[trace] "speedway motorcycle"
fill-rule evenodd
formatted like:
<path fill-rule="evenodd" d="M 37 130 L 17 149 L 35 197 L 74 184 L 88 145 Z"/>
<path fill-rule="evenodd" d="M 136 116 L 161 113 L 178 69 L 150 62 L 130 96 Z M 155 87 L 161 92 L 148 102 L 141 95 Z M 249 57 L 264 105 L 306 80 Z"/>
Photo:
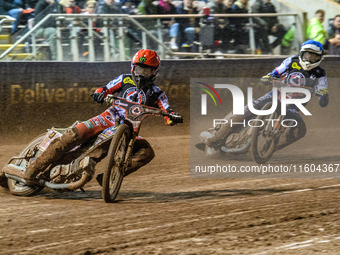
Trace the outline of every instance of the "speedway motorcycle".
<path fill-rule="evenodd" d="M 281 89 L 285 87 L 294 87 L 303 88 L 315 93 L 317 95 L 321 95 L 309 87 L 296 86 L 285 83 L 280 79 L 273 78 L 268 82 L 272 83 L 273 88 L 277 88 L 278 94 L 278 104 L 276 110 L 269 115 L 258 115 L 255 119 L 263 123 L 263 125 L 242 127 L 242 129 L 228 136 L 226 140 L 222 141 L 222 145 L 219 151 L 213 149 L 205 145 L 205 141 L 207 136 L 207 131 L 211 136 L 218 131 L 221 126 L 217 125 L 215 128 L 211 128 L 206 131 L 203 131 L 200 136 L 201 143 L 196 144 L 197 148 L 204 151 L 207 156 L 211 156 L 221 152 L 227 154 L 244 154 L 249 152 L 256 163 L 261 164 L 265 163 L 272 157 L 273 153 L 277 150 L 281 135 L 288 129 L 287 125 L 283 125 L 284 123 L 285 115 L 281 115 Z M 298 98 L 305 94 L 295 93 L 287 93 L 287 98 Z M 273 102 L 269 102 L 262 107 L 261 111 L 271 109 Z M 223 119 L 229 119 L 232 113 L 230 113 Z M 274 120 L 276 122 L 266 122 L 265 119 Z"/>
<path fill-rule="evenodd" d="M 8 188 L 12 194 L 20 196 L 30 196 L 36 194 L 45 187 L 60 191 L 72 191 L 78 189 L 83 190 L 84 185 L 91 180 L 95 173 L 94 166 L 90 167 L 82 167 L 97 163 L 89 157 L 99 151 L 102 155 L 106 156 L 106 163 L 101 182 L 102 184 L 102 196 L 105 202 L 110 203 L 114 201 L 118 194 L 123 180 L 124 174 L 131 159 L 134 144 L 141 128 L 142 121 L 149 116 L 158 116 L 162 117 L 166 116 L 178 123 L 182 123 L 183 119 L 180 115 L 174 114 L 170 114 L 159 109 L 128 101 L 122 98 L 116 97 L 112 95 L 108 95 L 105 100 L 106 103 L 120 108 L 125 111 L 126 116 L 115 120 L 115 125 L 106 129 L 97 135 L 66 153 L 61 159 L 55 162 L 37 176 L 37 181 L 32 181 L 22 178 L 28 164 L 47 148 L 53 139 L 59 137 L 65 132 L 67 128 L 52 128 L 45 133 L 32 140 L 19 155 L 11 158 L 8 164 L 3 170 L 8 180 Z M 14 168 L 18 171 L 22 174 L 15 174 L 10 170 Z M 76 125 L 80 122 L 75 122 L 71 127 Z M 65 165 L 68 164 L 68 167 L 60 167 Z"/>

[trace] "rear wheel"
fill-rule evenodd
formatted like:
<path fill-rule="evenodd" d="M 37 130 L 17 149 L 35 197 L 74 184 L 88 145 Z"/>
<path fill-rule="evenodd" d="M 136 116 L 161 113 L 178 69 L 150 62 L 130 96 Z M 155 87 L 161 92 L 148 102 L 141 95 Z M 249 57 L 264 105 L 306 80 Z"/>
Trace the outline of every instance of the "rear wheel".
<path fill-rule="evenodd" d="M 108 152 L 106 168 L 105 168 L 102 185 L 102 193 L 104 201 L 108 203 L 113 203 L 118 194 L 120 189 L 124 174 L 124 164 L 128 148 L 128 146 L 132 136 L 132 131 L 128 125 L 124 124 L 119 127 L 114 136 L 111 142 L 110 147 Z"/>
<path fill-rule="evenodd" d="M 9 179 L 8 180 L 8 187 L 10 191 L 13 195 L 22 196 L 31 196 L 37 193 L 43 189 L 43 187 L 39 186 L 28 186 L 22 183 L 15 180 Z M 19 155 L 20 156 L 24 156 L 27 152 L 28 150 L 32 149 L 36 146 L 42 141 L 46 134 L 46 133 L 43 134 L 37 137 L 29 143 L 26 147 Z M 12 164 L 23 167 L 26 165 L 27 161 L 24 159 L 19 159 L 21 160 L 17 160 Z"/>
<path fill-rule="evenodd" d="M 268 161 L 271 157 L 275 151 L 279 138 L 280 134 L 280 130 L 275 129 L 275 122 L 266 122 L 265 120 L 267 116 L 258 116 L 257 119 L 261 119 L 263 121 L 264 125 L 260 127 L 253 127 L 253 131 L 251 137 L 251 149 L 250 147 L 251 154 L 255 162 L 262 164 Z M 269 119 L 273 119 L 277 120 L 280 116 L 278 112 L 274 112 Z M 261 109 L 263 110 L 271 109 L 272 103 L 268 103 Z"/>

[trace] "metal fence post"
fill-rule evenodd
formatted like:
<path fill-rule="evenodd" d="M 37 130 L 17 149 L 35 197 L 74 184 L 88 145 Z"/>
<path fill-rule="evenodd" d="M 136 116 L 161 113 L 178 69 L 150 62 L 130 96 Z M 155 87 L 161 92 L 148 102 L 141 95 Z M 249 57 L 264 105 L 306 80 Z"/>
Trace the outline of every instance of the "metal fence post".
<path fill-rule="evenodd" d="M 37 60 L 37 51 L 36 46 L 37 48 L 36 43 L 36 38 L 35 33 L 32 33 L 31 40 L 32 40 L 32 44 L 31 44 L 33 59 L 36 60 Z"/>
<path fill-rule="evenodd" d="M 145 32 L 143 30 L 142 35 L 142 47 L 143 49 L 147 49 L 148 48 L 147 45 L 147 37 Z"/>
<path fill-rule="evenodd" d="M 119 18 L 119 38 L 118 36 L 119 40 L 119 47 L 120 57 L 120 61 L 124 61 L 125 59 L 125 55 L 126 57 L 125 53 L 124 38 L 124 31 L 123 22 L 122 18 Z"/>
<path fill-rule="evenodd" d="M 75 18 L 72 23 L 72 27 L 71 38 L 70 37 L 71 42 L 71 46 L 73 58 L 73 61 L 78 62 L 79 62 L 79 56 L 78 39 L 77 33 L 78 27 L 78 22 Z"/>
<path fill-rule="evenodd" d="M 159 17 L 157 20 L 157 27 L 158 39 L 161 43 L 162 44 L 158 44 L 158 50 L 162 59 L 163 58 L 165 57 L 164 49 L 162 45 L 163 44 L 163 40 L 162 25 L 161 20 Z"/>
<path fill-rule="evenodd" d="M 93 24 L 92 22 L 93 22 L 91 17 L 89 17 L 88 20 L 88 43 L 89 61 L 95 61 L 95 57 L 94 42 Z"/>
<path fill-rule="evenodd" d="M 110 58 L 109 43 L 109 34 L 108 29 L 109 23 L 107 18 L 106 17 L 103 21 L 104 26 L 103 29 L 103 36 L 104 52 L 104 61 L 108 62 L 109 60 L 110 62 Z"/>
<path fill-rule="evenodd" d="M 250 46 L 251 54 L 255 54 L 256 52 L 255 37 L 254 28 L 254 24 L 252 19 L 250 16 L 249 21 L 250 26 L 249 31 L 249 42 Z"/>
<path fill-rule="evenodd" d="M 61 17 L 56 19 L 56 37 L 57 55 L 57 60 L 59 61 L 63 61 L 63 56 L 62 39 L 61 28 L 62 24 L 62 20 L 64 20 L 64 17 Z"/>
<path fill-rule="evenodd" d="M 115 34 L 113 29 L 109 29 L 109 38 L 110 46 L 109 44 L 110 48 L 110 53 L 112 57 L 112 60 L 118 59 L 117 53 L 118 55 L 118 53 L 116 49 L 115 40 Z"/>

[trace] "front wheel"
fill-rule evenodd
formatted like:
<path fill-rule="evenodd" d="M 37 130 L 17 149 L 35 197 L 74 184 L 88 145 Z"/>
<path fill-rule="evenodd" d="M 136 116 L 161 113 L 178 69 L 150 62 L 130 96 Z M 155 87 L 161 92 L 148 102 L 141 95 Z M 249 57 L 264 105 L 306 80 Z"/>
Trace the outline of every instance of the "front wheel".
<path fill-rule="evenodd" d="M 124 173 L 125 161 L 129 143 L 132 137 L 132 130 L 128 125 L 124 124 L 120 125 L 113 138 L 110 145 L 107 158 L 107 162 L 103 177 L 102 188 L 102 193 L 104 201 L 108 203 L 113 203 L 118 194 L 123 180 Z"/>
<path fill-rule="evenodd" d="M 250 151 L 253 158 L 256 163 L 262 164 L 268 161 L 271 157 L 275 151 L 279 138 L 281 131 L 276 127 L 277 123 L 275 122 L 266 122 L 264 118 L 269 116 L 259 116 L 256 118 L 263 121 L 264 125 L 251 128 L 253 129 L 251 137 L 251 144 Z M 280 116 L 278 112 L 274 112 L 269 119 L 277 120 Z M 261 109 L 263 110 L 271 109 L 272 103 L 268 103 Z"/>

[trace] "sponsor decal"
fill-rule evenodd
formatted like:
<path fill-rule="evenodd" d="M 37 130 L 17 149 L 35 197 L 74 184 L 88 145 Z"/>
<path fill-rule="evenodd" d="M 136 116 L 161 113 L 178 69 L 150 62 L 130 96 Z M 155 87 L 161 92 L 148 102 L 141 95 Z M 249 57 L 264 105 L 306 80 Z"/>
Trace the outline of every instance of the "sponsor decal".
<path fill-rule="evenodd" d="M 136 93 L 138 93 L 137 98 L 137 103 L 142 104 L 144 104 L 146 101 L 146 96 L 144 92 L 145 91 L 139 90 L 135 87 L 130 87 L 124 92 L 123 97 L 124 98 L 126 98 L 126 100 L 132 102 L 136 102 L 136 100 L 132 100 L 136 97 Z"/>
<path fill-rule="evenodd" d="M 134 81 L 129 77 L 125 77 L 127 78 L 124 78 L 123 83 L 128 83 L 134 85 L 135 85 Z"/>
<path fill-rule="evenodd" d="M 117 131 L 117 127 L 113 126 L 111 127 L 110 127 L 106 129 L 103 131 L 102 131 L 101 135 L 105 137 L 106 138 L 107 138 L 111 136 Z"/>
<path fill-rule="evenodd" d="M 100 124 L 100 123 L 97 117 L 95 117 L 91 119 L 92 123 L 96 126 L 99 126 Z"/>
<path fill-rule="evenodd" d="M 120 101 L 122 100 L 117 99 L 119 100 L 115 100 L 115 105 L 119 105 L 127 107 L 129 105 Z"/>
<path fill-rule="evenodd" d="M 115 122 L 112 118 L 111 116 L 107 115 L 106 114 L 105 119 L 107 119 L 109 122 L 114 123 Z"/>
<path fill-rule="evenodd" d="M 161 103 L 164 108 L 164 109 L 168 109 L 170 107 L 169 105 L 167 96 L 166 96 L 164 92 L 159 98 L 159 99 Z"/>
<path fill-rule="evenodd" d="M 84 124 L 88 129 L 90 129 L 94 127 L 91 121 L 89 120 L 81 123 L 85 123 Z"/>
<path fill-rule="evenodd" d="M 295 72 L 290 74 L 289 75 L 287 79 L 287 82 L 292 85 L 295 86 L 305 86 L 306 82 L 305 76 L 301 73 L 299 72 Z"/>
<path fill-rule="evenodd" d="M 53 130 L 49 135 L 49 139 L 52 139 L 56 134 L 55 130 L 54 132 Z"/>
<path fill-rule="evenodd" d="M 119 76 L 113 80 L 113 84 L 115 85 L 120 82 L 122 81 L 122 75 Z"/>
<path fill-rule="evenodd" d="M 130 111 L 131 114 L 137 116 L 141 114 L 142 112 L 142 107 L 140 106 L 135 106 L 131 108 Z"/>
<path fill-rule="evenodd" d="M 115 133 L 111 130 L 109 128 L 108 130 L 104 130 L 103 132 L 106 136 L 110 136 Z"/>
<path fill-rule="evenodd" d="M 293 68 L 298 70 L 302 69 L 301 68 L 295 61 L 292 65 Z"/>
<path fill-rule="evenodd" d="M 147 58 L 143 56 L 144 57 L 140 57 L 139 60 L 139 62 L 143 63 L 147 61 Z"/>
<path fill-rule="evenodd" d="M 106 126 L 108 125 L 103 117 L 99 115 L 98 118 L 101 124 L 101 125 Z"/>

